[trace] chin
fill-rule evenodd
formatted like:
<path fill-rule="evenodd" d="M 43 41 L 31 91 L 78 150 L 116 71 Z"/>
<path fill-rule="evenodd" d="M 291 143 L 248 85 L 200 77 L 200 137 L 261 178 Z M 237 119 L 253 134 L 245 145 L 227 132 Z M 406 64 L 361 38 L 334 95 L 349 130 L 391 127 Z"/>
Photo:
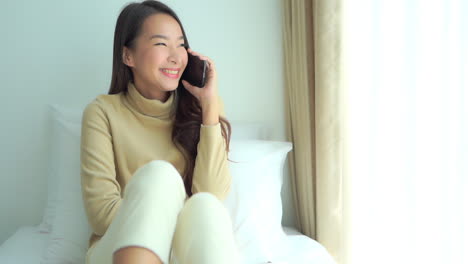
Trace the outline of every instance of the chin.
<path fill-rule="evenodd" d="M 174 86 L 167 86 L 165 90 L 168 91 L 173 91 L 177 89 L 178 88 L 178 84 Z"/>
<path fill-rule="evenodd" d="M 163 91 L 167 91 L 167 92 L 176 90 L 178 86 L 179 82 L 174 80 L 175 81 L 164 82 L 160 82 L 156 85 L 154 86 L 159 86 Z"/>

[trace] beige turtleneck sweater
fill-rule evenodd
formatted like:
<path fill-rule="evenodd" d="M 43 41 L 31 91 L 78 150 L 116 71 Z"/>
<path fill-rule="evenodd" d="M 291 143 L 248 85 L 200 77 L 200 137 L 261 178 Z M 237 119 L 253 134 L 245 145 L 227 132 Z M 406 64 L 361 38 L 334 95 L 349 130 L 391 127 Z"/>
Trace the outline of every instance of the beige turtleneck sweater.
<path fill-rule="evenodd" d="M 174 101 L 173 94 L 164 102 L 148 99 L 142 96 L 131 81 L 128 86 L 128 93 L 121 93 L 113 95 L 100 95 L 88 105 L 83 112 L 81 138 L 81 180 L 83 201 L 89 222 L 93 230 L 89 243 L 89 248 L 103 236 L 119 208 L 126 185 L 136 170 L 143 165 L 152 160 L 165 160 L 171 163 L 182 176 L 185 166 L 185 162 L 181 152 L 176 148 L 171 139 L 173 119 L 169 117 L 171 106 Z M 227 155 L 225 141 L 222 137 L 220 123 L 212 126 L 200 126 L 200 137 L 193 177 L 192 193 L 209 192 L 223 200 L 230 189 L 231 179 L 227 163 Z M 220 99 L 220 115 L 224 116 L 222 103 Z"/>

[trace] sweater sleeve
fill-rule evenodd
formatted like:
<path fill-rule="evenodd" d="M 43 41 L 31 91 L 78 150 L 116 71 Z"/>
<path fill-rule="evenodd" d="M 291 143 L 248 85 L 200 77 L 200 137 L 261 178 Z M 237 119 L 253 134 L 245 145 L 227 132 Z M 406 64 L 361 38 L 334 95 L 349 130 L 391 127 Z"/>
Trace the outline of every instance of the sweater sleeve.
<path fill-rule="evenodd" d="M 196 156 L 192 185 L 192 193 L 194 194 L 200 192 L 209 192 L 213 194 L 221 200 L 224 200 L 230 189 L 231 181 L 231 177 L 228 166 L 226 146 L 225 140 L 221 132 L 221 124 L 220 123 L 210 126 L 206 126 L 202 125 L 200 129 L 200 139 L 197 148 L 197 158 Z M 220 115 L 224 117 L 225 116 L 223 102 L 219 98 L 220 106 Z"/>
<path fill-rule="evenodd" d="M 106 231 L 119 207 L 121 203 L 121 189 L 120 185 L 116 179 L 116 173 L 114 161 L 114 156 L 109 122 L 107 116 L 97 101 L 93 101 L 84 110 L 82 119 L 81 142 L 81 176 L 82 196 L 86 213 L 90 224 L 95 234 L 102 236 Z"/>

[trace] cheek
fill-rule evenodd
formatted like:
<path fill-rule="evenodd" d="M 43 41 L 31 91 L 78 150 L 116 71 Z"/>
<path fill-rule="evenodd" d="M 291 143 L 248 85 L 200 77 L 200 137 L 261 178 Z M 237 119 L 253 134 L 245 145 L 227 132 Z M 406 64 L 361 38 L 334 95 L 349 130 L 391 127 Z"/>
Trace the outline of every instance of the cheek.
<path fill-rule="evenodd" d="M 147 51 L 142 53 L 141 55 L 141 59 L 144 63 L 146 65 L 150 67 L 155 68 L 153 67 L 159 68 L 160 64 L 163 63 L 164 59 L 164 54 L 163 54 L 160 52 L 158 52 L 154 49 L 148 49 Z"/>
<path fill-rule="evenodd" d="M 188 62 L 188 56 L 186 51 L 184 51 L 181 55 L 182 61 L 181 59 L 182 63 L 184 70 Z"/>

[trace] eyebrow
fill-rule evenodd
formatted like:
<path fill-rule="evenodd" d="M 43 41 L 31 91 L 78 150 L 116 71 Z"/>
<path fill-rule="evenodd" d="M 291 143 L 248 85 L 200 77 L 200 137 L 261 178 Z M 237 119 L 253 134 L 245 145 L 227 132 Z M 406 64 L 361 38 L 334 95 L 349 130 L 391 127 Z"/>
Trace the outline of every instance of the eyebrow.
<path fill-rule="evenodd" d="M 158 34 L 154 34 L 156 35 L 153 35 L 149 38 L 150 40 L 154 38 L 162 38 L 168 40 L 169 38 L 167 36 Z M 178 40 L 183 39 L 184 39 L 184 36 L 180 36 L 178 39 Z"/>

